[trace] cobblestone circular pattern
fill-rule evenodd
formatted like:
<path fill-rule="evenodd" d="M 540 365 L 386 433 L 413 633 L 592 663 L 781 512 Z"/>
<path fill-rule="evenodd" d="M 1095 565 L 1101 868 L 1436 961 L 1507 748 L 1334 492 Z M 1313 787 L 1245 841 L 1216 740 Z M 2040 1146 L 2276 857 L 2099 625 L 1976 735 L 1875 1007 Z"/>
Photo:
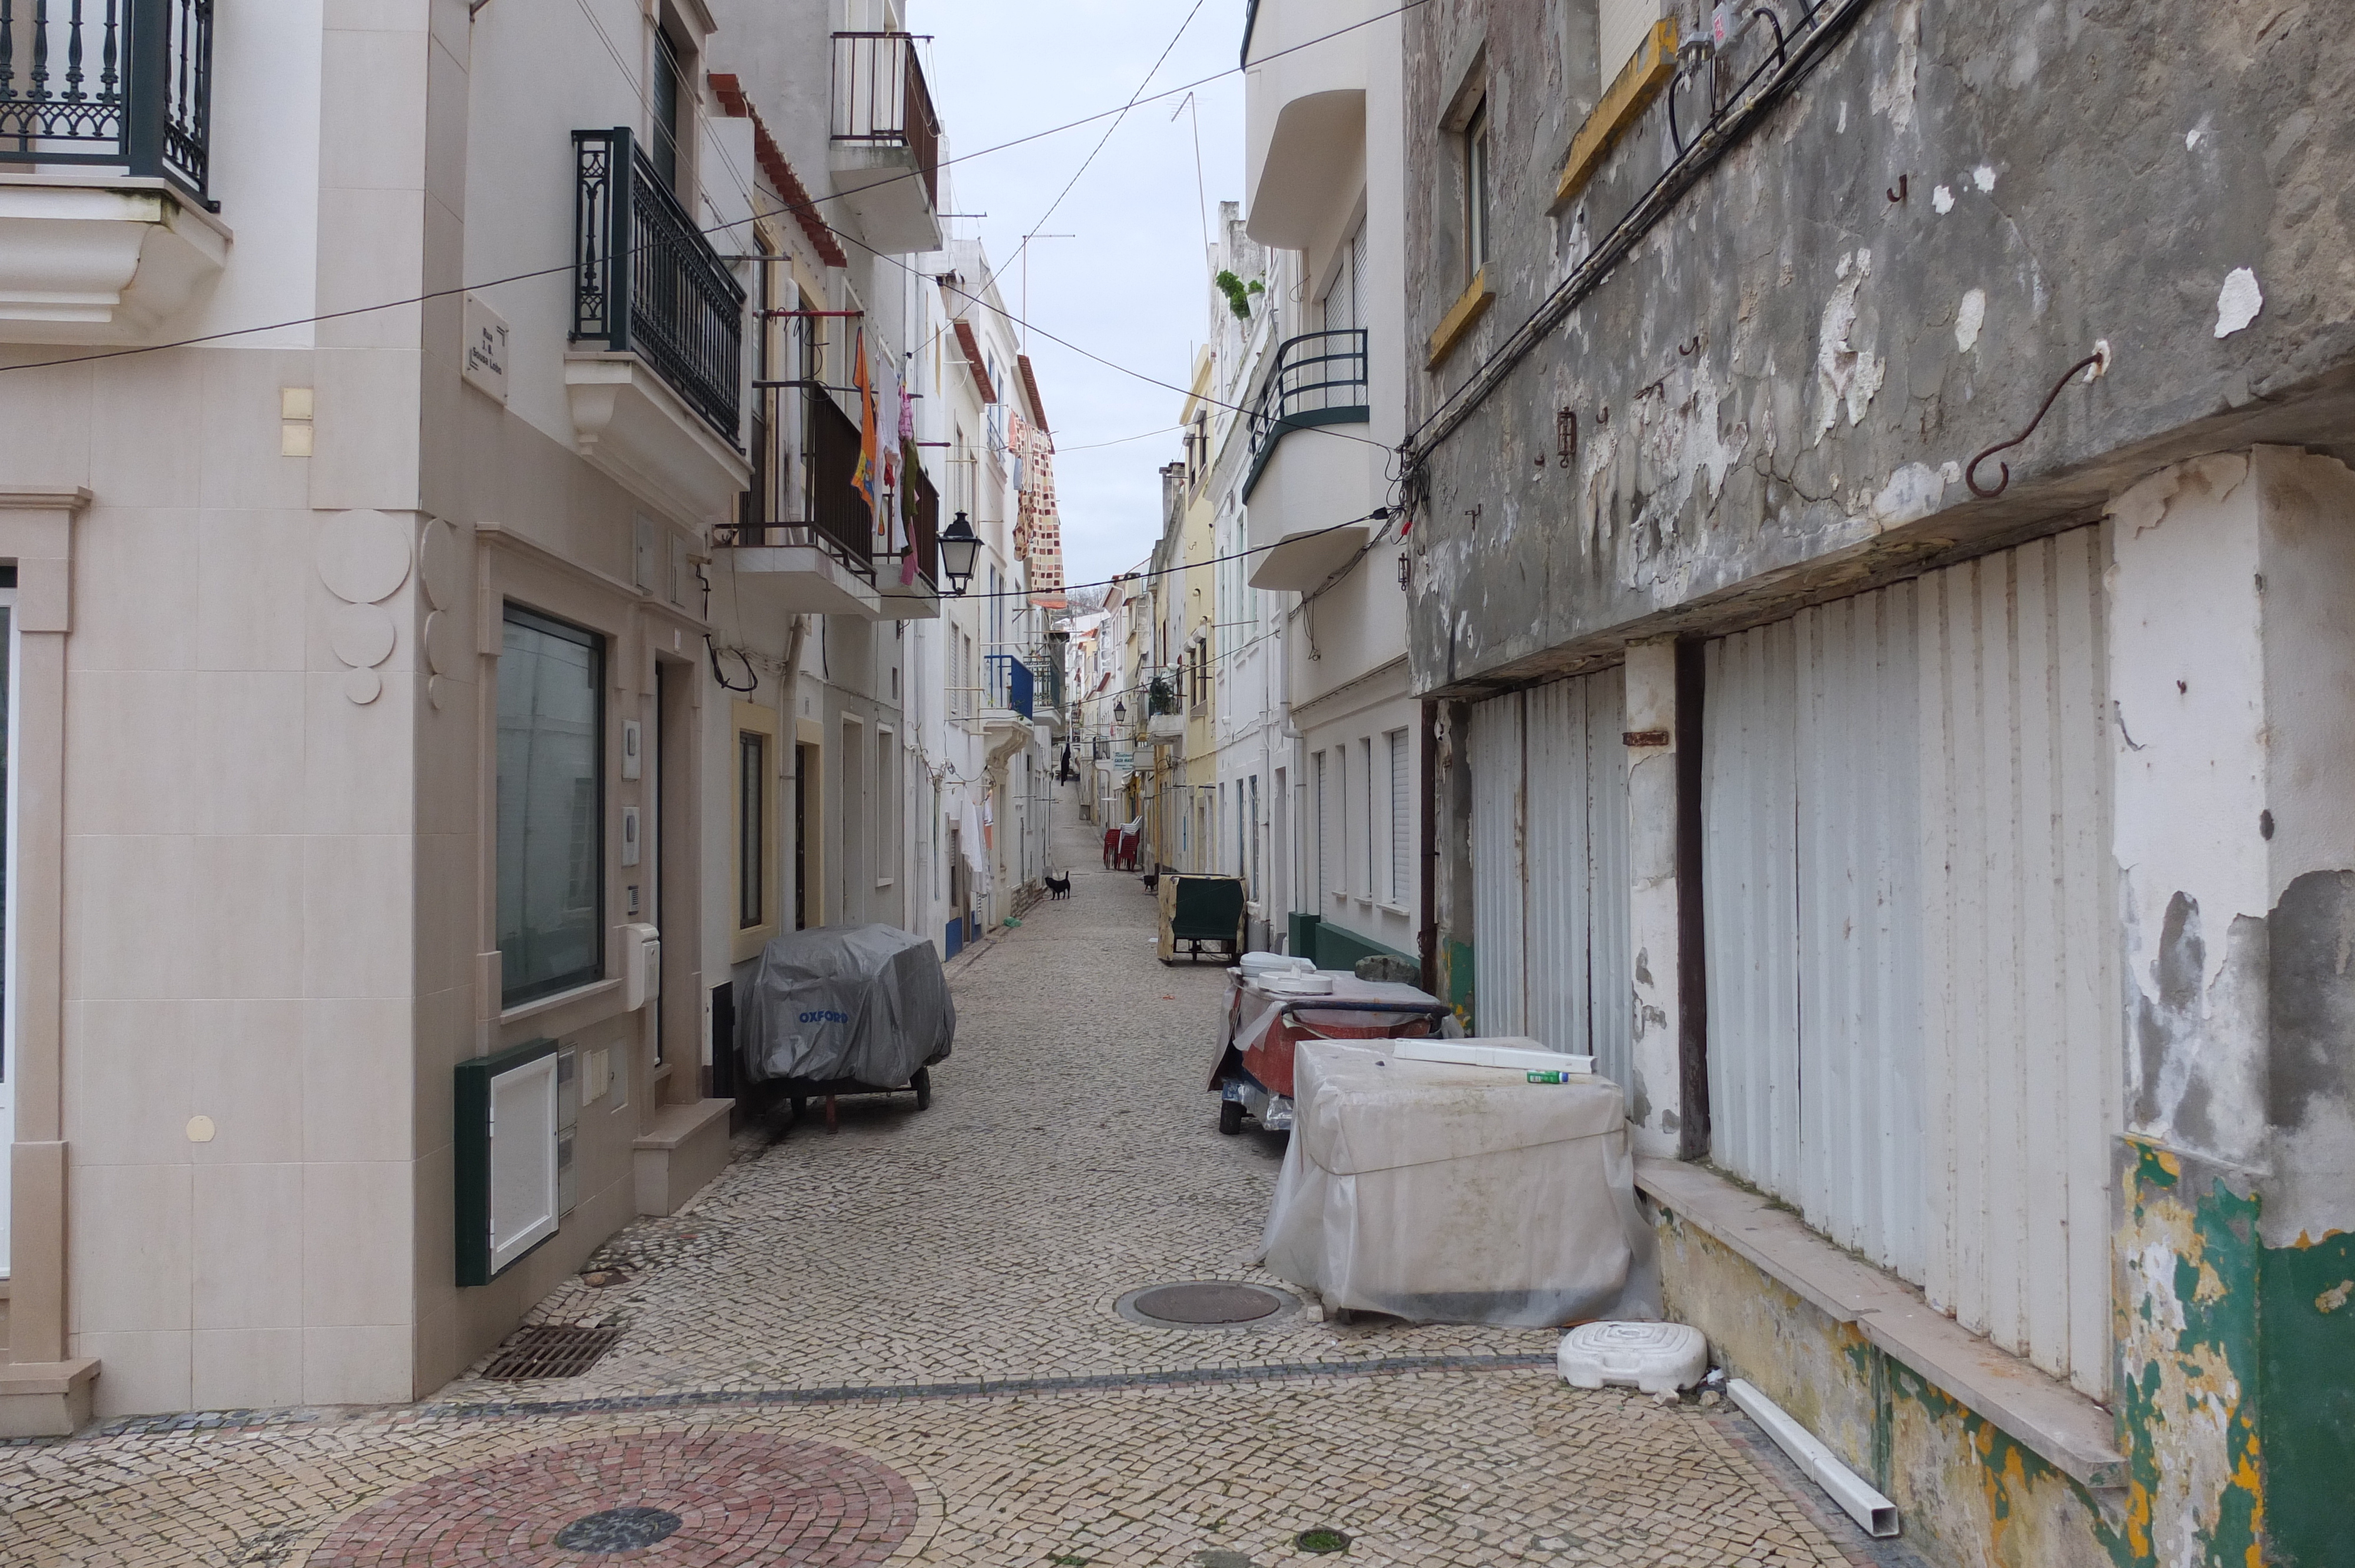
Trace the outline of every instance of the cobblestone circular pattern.
<path fill-rule="evenodd" d="M 557 1533 L 555 1544 L 567 1550 L 591 1554 L 610 1554 L 645 1549 L 676 1533 L 684 1522 L 677 1514 L 645 1506 L 606 1510 L 577 1520 Z"/>
<path fill-rule="evenodd" d="M 495 1563 L 502 1568 L 640 1561 L 670 1568 L 717 1568 L 779 1562 L 837 1568 L 884 1563 L 917 1522 L 917 1499 L 903 1478 L 864 1456 L 828 1445 L 749 1434 L 653 1434 L 527 1450 L 492 1465 L 445 1474 L 374 1503 L 344 1520 L 309 1560 L 312 1568 L 452 1568 Z M 675 1527 L 653 1534 L 666 1517 Z"/>
<path fill-rule="evenodd" d="M 1118 1315 L 1131 1321 L 1155 1328 L 1209 1330 L 1237 1330 L 1255 1327 L 1287 1316 L 1299 1303 L 1287 1293 L 1265 1286 L 1225 1280 L 1199 1280 L 1142 1288 L 1126 1293 L 1114 1304 Z"/>

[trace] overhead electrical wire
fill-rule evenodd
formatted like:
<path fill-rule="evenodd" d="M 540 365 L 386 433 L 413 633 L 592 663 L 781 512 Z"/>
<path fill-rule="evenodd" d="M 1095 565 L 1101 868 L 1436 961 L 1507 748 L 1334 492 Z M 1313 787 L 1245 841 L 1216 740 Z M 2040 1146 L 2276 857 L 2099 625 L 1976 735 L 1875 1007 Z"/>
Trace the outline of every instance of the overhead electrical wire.
<path fill-rule="evenodd" d="M 0 374 L 51 368 L 137 355 L 281 331 L 426 303 L 444 298 L 574 271 L 576 262 L 569 262 L 454 285 L 376 303 L 193 335 L 159 344 L 129 345 L 91 354 L 0 365 Z M 1241 65 L 1123 104 L 966 154 L 937 161 L 936 169 L 1002 152 L 1125 113 L 1140 104 L 1158 101 L 1241 73 Z M 1263 61 L 1306 49 L 1426 5 L 1433 0 L 1406 0 L 1401 5 L 1262 57 Z M 820 202 L 844 200 L 849 193 L 828 193 L 804 203 L 780 202 L 776 214 L 813 213 Z M 708 238 L 745 226 L 768 213 L 726 221 L 696 231 Z M 883 185 L 924 177 L 923 170 L 912 170 L 875 182 L 856 193 L 865 196 Z M 1109 361 L 1100 361 L 1126 374 L 1139 374 Z"/>

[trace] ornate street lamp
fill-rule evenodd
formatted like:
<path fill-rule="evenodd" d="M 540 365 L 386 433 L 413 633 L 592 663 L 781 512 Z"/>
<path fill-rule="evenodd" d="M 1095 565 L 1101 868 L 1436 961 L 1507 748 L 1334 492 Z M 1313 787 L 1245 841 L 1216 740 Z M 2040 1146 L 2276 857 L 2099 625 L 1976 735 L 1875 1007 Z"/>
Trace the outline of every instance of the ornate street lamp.
<path fill-rule="evenodd" d="M 943 570 L 954 597 L 964 597 L 974 574 L 980 542 L 971 527 L 966 514 L 959 510 L 947 529 L 939 535 L 938 545 Z"/>

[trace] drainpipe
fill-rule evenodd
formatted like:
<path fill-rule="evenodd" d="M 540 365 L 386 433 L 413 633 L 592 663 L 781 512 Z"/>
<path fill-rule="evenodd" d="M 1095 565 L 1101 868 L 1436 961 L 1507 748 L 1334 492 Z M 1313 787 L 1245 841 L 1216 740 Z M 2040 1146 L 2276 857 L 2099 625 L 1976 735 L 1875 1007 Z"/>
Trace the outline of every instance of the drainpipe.
<path fill-rule="evenodd" d="M 1418 705 L 1420 724 L 1418 739 L 1420 911 L 1418 942 L 1422 989 L 1434 997 L 1440 996 L 1436 921 L 1437 845 L 1435 793 L 1437 779 L 1436 758 L 1437 703 L 1426 698 Z"/>

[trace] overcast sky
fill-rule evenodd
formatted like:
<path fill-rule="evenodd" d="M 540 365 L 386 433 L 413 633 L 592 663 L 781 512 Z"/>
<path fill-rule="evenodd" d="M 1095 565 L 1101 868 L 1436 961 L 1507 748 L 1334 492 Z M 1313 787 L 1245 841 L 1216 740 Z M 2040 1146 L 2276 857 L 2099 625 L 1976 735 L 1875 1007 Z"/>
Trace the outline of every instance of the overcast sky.
<path fill-rule="evenodd" d="M 1114 364 L 1183 388 L 1209 318 L 1204 226 L 1215 226 L 1218 202 L 1242 198 L 1241 0 L 911 0 L 910 28 L 932 35 L 930 84 L 955 158 L 943 200 L 952 212 L 988 215 L 955 227 L 984 240 L 1009 311 L 1025 315 L 1021 237 L 1037 229 L 1074 238 L 1034 239 L 1028 254 L 1028 348 L 1058 450 L 1056 464 L 1067 581 L 1092 582 L 1138 564 L 1158 533 L 1159 466 L 1183 455 L 1176 424 L 1184 394 L 1106 366 L 1039 334 L 1047 332 Z M 1172 120 L 1183 96 L 1143 102 L 1129 112 L 1050 219 L 1039 222 L 1112 124 L 1105 119 L 998 153 L 986 149 L 1126 103 L 1191 12 L 1193 18 L 1146 90 L 1147 95 L 1222 72 Z M 1118 445 L 1096 445 L 1159 429 L 1165 432 Z"/>

